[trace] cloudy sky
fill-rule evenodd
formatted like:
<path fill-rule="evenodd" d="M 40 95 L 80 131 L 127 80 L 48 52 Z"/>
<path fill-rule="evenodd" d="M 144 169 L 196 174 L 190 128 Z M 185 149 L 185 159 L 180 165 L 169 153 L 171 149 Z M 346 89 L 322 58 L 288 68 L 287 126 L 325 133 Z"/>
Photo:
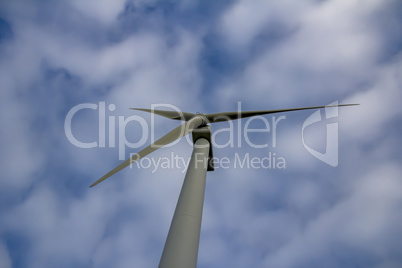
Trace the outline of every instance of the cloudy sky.
<path fill-rule="evenodd" d="M 242 130 L 247 127 L 262 130 L 265 126 L 263 119 L 234 122 L 233 127 L 234 147 L 222 146 L 232 135 L 227 131 L 216 132 L 214 154 L 218 158 L 227 157 L 231 163 L 246 156 L 258 159 L 285 160 L 286 168 L 236 166 L 222 167 L 208 173 L 198 263 L 198 267 L 363 267 L 390 268 L 402 266 L 402 155 L 400 151 L 402 130 L 402 34 L 401 1 L 396 0 L 210 1 L 103 0 L 99 1 L 15 1 L 0 2 L 0 168 L 0 267 L 157 267 L 184 176 L 183 168 L 128 168 L 90 190 L 89 185 L 120 163 L 119 152 L 125 158 L 149 144 L 151 116 L 129 107 L 149 108 L 154 104 L 170 104 L 188 112 L 212 113 L 226 111 L 272 109 L 322 105 L 333 103 L 361 103 L 357 106 L 339 109 L 338 117 L 322 120 L 305 128 L 302 138 L 303 122 L 316 111 L 288 112 L 275 129 L 276 145 L 271 123 L 271 131 L 249 133 L 248 138 L 255 144 L 268 146 L 259 149 L 249 145 Z M 326 137 L 337 133 L 327 131 L 328 123 L 338 127 L 338 165 L 333 167 L 317 159 L 307 151 L 303 143 L 317 151 L 325 153 Z M 187 159 L 193 149 L 184 139 L 173 146 L 159 150 L 151 155 L 155 160 L 174 155 Z M 74 114 L 70 129 L 76 139 L 85 143 L 98 142 L 94 148 L 80 148 L 70 142 L 65 133 L 65 120 L 70 110 L 80 104 L 93 105 Z M 153 132 L 157 138 L 178 125 L 177 121 L 156 117 Z M 213 131 L 224 130 L 232 126 L 225 122 L 212 125 Z M 123 138 L 139 147 L 119 149 Z M 270 123 L 281 115 L 263 117 Z M 98 133 L 104 121 L 107 131 Z M 104 147 L 99 137 L 105 137 Z"/>

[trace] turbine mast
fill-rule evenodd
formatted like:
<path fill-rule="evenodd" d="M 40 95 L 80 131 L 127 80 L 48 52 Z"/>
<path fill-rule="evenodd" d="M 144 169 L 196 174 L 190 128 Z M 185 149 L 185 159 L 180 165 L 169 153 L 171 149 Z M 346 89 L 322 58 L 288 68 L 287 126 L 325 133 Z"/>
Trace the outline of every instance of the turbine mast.
<path fill-rule="evenodd" d="M 196 267 L 197 263 L 201 224 L 204 198 L 207 170 L 214 170 L 209 165 L 209 160 L 212 154 L 212 148 L 210 142 L 210 127 L 206 126 L 193 131 L 194 148 L 174 214 L 159 265 L 160 268 L 182 268 Z"/>

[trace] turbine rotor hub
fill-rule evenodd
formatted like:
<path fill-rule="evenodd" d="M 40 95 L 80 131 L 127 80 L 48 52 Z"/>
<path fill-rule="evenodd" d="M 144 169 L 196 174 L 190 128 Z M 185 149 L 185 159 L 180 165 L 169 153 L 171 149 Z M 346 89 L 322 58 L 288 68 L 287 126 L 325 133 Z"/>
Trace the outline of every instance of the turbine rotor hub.
<path fill-rule="evenodd" d="M 196 117 L 201 118 L 202 122 L 202 125 L 200 126 L 206 126 L 209 122 L 209 121 L 204 114 L 200 113 L 196 115 L 198 116 Z"/>

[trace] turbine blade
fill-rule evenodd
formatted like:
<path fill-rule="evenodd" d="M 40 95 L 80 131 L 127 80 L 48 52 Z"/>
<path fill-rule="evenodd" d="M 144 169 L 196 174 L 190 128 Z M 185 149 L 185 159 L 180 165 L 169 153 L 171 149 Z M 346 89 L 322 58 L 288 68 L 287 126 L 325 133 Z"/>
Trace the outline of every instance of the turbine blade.
<path fill-rule="evenodd" d="M 92 187 L 98 184 L 131 164 L 158 149 L 184 136 L 188 134 L 198 127 L 204 123 L 201 117 L 195 117 L 189 121 L 179 126 L 158 140 L 131 157 L 106 174 L 91 185 L 89 186 Z"/>
<path fill-rule="evenodd" d="M 162 116 L 172 119 L 177 120 L 183 120 L 187 121 L 196 116 L 196 114 L 184 112 L 173 111 L 169 111 L 150 109 L 134 108 L 130 108 L 130 109 L 142 111 L 156 114 Z"/>
<path fill-rule="evenodd" d="M 268 114 L 285 112 L 303 110 L 313 109 L 317 109 L 331 107 L 336 107 L 347 106 L 360 105 L 358 104 L 342 104 L 338 105 L 319 106 L 309 107 L 296 108 L 286 109 L 271 110 L 253 111 L 247 111 L 227 112 L 208 114 L 204 115 L 208 120 L 210 123 L 219 122 L 244 118 L 249 117 Z"/>

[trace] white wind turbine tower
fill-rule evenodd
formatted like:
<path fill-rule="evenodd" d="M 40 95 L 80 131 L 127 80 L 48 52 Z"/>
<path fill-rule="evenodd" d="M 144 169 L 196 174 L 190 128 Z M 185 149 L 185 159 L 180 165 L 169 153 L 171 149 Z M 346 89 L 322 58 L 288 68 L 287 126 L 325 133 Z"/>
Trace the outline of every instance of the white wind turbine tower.
<path fill-rule="evenodd" d="M 160 261 L 159 267 L 183 268 L 196 267 L 197 263 L 198 252 L 201 224 L 206 178 L 206 172 L 214 170 L 212 149 L 211 142 L 211 129 L 208 123 L 213 123 L 238 119 L 260 115 L 293 111 L 334 107 L 358 105 L 359 104 L 345 104 L 341 105 L 335 105 L 272 110 L 227 112 L 208 114 L 197 114 L 182 112 L 131 108 L 133 109 L 152 113 L 172 119 L 186 121 L 158 140 L 131 157 L 93 183 L 90 187 L 93 187 L 131 164 L 158 149 L 190 133 L 194 134 L 193 135 L 194 148 L 170 227 Z"/>

